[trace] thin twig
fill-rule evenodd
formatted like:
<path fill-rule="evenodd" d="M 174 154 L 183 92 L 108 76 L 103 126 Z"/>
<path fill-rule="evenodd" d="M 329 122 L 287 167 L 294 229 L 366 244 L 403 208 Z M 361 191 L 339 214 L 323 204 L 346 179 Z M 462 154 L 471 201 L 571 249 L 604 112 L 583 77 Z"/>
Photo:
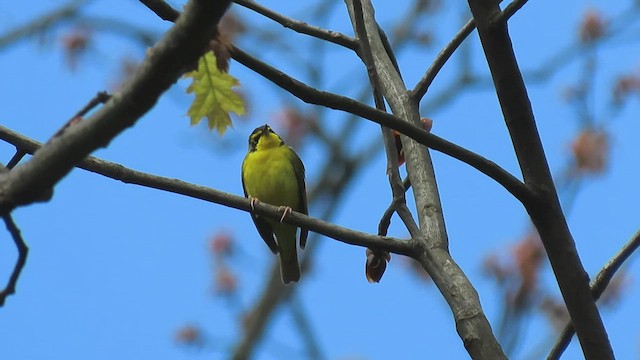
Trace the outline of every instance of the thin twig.
<path fill-rule="evenodd" d="M 12 218 L 11 214 L 3 215 L 3 219 L 7 228 L 16 246 L 18 252 L 18 256 L 13 270 L 10 276 L 6 286 L 0 293 L 0 307 L 3 306 L 8 296 L 14 294 L 16 285 L 27 259 L 29 249 L 23 238 L 19 229 Z"/>
<path fill-rule="evenodd" d="M 290 18 L 265 7 L 251 0 L 233 0 L 234 3 L 238 4 L 277 22 L 286 28 L 291 29 L 299 33 L 305 34 L 326 41 L 342 46 L 357 52 L 358 50 L 358 42 L 353 38 L 339 32 L 325 29 L 305 23 L 305 22 Z"/>
<path fill-rule="evenodd" d="M 411 92 L 411 95 L 416 102 L 420 101 L 425 94 L 435 78 L 444 65 L 463 42 L 472 32 L 475 28 L 475 23 L 471 18 L 453 38 L 440 52 L 432 64 Z"/>
<path fill-rule="evenodd" d="M 491 20 L 492 23 L 498 23 L 507 21 L 519 10 L 529 1 L 527 0 L 513 0 L 507 7 Z"/>
<path fill-rule="evenodd" d="M 609 260 L 605 266 L 600 270 L 591 284 L 591 291 L 592 295 L 595 300 L 599 299 L 616 273 L 620 268 L 640 246 L 640 230 L 631 238 L 613 258 Z M 570 343 L 575 331 L 571 323 L 567 323 L 549 354 L 546 360 L 558 360 L 562 354 Z"/>
<path fill-rule="evenodd" d="M 381 217 L 378 227 L 378 235 L 383 236 L 387 236 L 388 229 L 391 223 L 391 219 L 393 215 L 396 211 L 396 200 L 397 199 L 393 198 L 390 204 Z M 411 182 L 409 177 L 406 177 L 403 182 L 404 192 L 408 191 L 411 186 Z"/>
<path fill-rule="evenodd" d="M 180 15 L 180 12 L 174 9 L 171 5 L 166 2 L 162 0 L 138 0 L 157 15 L 162 19 L 166 21 L 173 22 L 177 20 Z"/>
<path fill-rule="evenodd" d="M 72 124 L 76 123 L 82 119 L 85 115 L 98 105 L 106 103 L 112 96 L 105 91 L 101 91 L 96 94 L 87 104 L 72 117 L 54 134 L 52 138 L 58 137 L 63 134 L 65 130 L 69 128 Z"/>
<path fill-rule="evenodd" d="M 104 92 L 100 92 L 93 98 L 77 113 L 59 130 L 54 134 L 53 138 L 60 136 L 66 129 L 74 123 L 78 121 L 96 106 L 101 103 L 105 103 L 112 97 L 107 92 L 103 91 Z M 7 164 L 6 167 L 10 169 L 14 168 L 22 159 L 28 153 L 18 148 L 17 149 L 14 155 Z"/>
<path fill-rule="evenodd" d="M 15 153 L 14 155 L 7 164 L 6 167 L 7 169 L 11 169 L 15 167 L 27 154 L 26 152 L 22 150 L 17 148 Z"/>

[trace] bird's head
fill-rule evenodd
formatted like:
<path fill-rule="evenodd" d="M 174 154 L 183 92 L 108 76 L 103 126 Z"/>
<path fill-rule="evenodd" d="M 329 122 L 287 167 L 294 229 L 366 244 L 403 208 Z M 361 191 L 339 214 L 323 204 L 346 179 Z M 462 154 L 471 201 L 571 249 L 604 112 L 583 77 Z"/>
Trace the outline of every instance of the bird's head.
<path fill-rule="evenodd" d="M 285 142 L 266 124 L 255 129 L 252 133 L 249 138 L 249 150 L 250 152 L 258 150 L 261 150 L 283 146 Z"/>

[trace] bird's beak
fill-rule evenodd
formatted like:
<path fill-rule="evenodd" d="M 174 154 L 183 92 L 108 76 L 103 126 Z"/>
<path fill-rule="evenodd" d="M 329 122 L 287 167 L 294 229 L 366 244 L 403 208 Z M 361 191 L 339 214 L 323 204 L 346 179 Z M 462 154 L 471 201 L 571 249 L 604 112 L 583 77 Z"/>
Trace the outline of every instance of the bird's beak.
<path fill-rule="evenodd" d="M 269 127 L 266 125 L 265 124 L 262 128 L 262 135 L 267 135 L 269 132 Z"/>

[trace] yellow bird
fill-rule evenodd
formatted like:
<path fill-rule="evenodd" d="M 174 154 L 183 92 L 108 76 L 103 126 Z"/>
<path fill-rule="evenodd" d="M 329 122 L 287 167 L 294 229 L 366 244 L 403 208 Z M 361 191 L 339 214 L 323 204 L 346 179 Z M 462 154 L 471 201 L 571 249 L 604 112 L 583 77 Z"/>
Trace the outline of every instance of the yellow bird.
<path fill-rule="evenodd" d="M 305 182 L 305 171 L 303 163 L 291 147 L 287 146 L 281 138 L 266 124 L 255 129 L 249 137 L 249 150 L 242 163 L 242 183 L 245 196 L 251 200 L 252 207 L 255 202 L 259 201 L 283 208 L 283 214 L 280 221 L 261 217 L 254 213 L 250 213 L 260 235 L 273 253 L 279 255 L 282 281 L 286 284 L 300 280 L 300 272 L 297 255 L 296 237 L 298 227 L 282 223 L 285 216 L 293 210 L 301 213 L 308 214 Z M 308 234 L 308 230 L 300 229 L 300 247 L 304 249 Z"/>

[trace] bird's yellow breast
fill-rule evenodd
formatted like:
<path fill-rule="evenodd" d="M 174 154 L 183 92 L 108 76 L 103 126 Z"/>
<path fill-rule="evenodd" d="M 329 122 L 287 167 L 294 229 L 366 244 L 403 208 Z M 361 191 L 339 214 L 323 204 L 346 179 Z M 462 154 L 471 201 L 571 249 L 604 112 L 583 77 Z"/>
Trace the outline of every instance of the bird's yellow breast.
<path fill-rule="evenodd" d="M 243 162 L 243 180 L 246 192 L 250 196 L 256 198 L 262 202 L 277 206 L 286 206 L 290 207 L 294 210 L 299 211 L 299 204 L 300 204 L 298 183 L 294 167 L 291 161 L 291 149 L 287 146 L 280 146 L 251 152 L 248 153 Z"/>

